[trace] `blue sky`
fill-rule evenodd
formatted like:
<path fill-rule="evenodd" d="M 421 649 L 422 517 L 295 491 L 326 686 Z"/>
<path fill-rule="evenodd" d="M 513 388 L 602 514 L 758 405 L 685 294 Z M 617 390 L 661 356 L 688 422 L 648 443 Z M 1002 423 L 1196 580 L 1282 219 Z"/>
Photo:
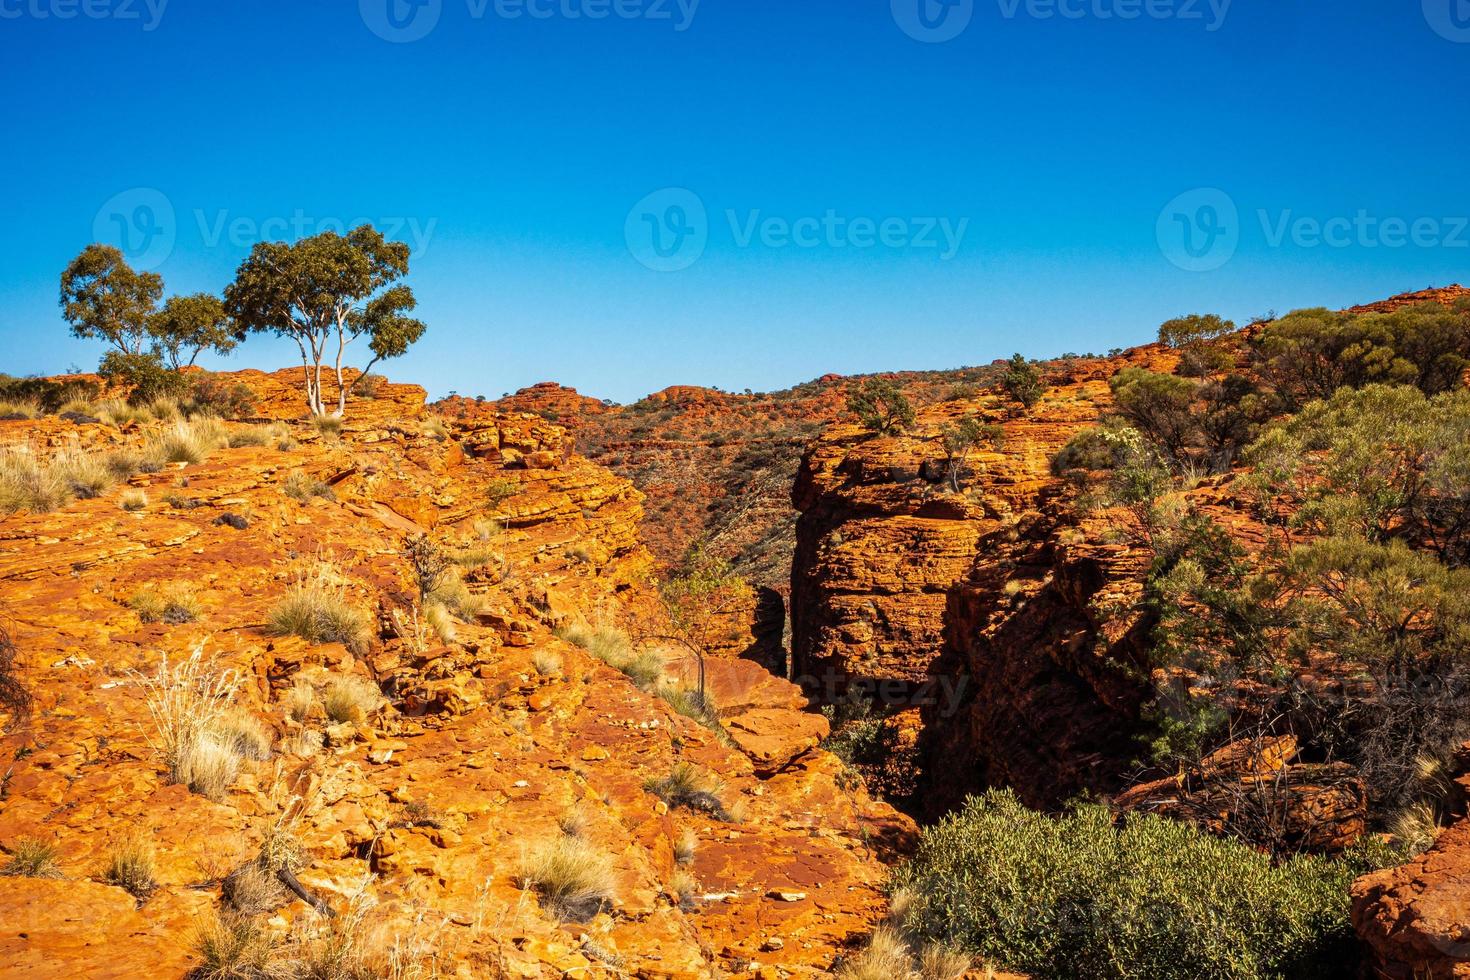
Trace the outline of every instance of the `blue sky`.
<path fill-rule="evenodd" d="M 1343 305 L 1470 277 L 1470 191 L 1464 101 L 1470 82 L 1470 2 L 1460 0 L 972 0 L 634 0 L 186 0 L 0 0 L 5 235 L 0 240 L 0 370 L 20 374 L 94 365 L 101 347 L 69 339 L 57 308 L 57 275 L 95 237 L 126 245 L 174 291 L 222 290 L 251 244 L 368 218 L 416 247 L 411 278 L 429 335 L 387 373 L 432 390 L 495 395 L 547 378 L 623 401 L 676 382 L 771 390 L 825 374 L 982 364 L 1018 349 L 1035 356 L 1143 343 L 1168 316 L 1210 310 L 1238 318 L 1305 305 Z M 295 347 L 258 337 L 220 366 L 288 366 Z"/>

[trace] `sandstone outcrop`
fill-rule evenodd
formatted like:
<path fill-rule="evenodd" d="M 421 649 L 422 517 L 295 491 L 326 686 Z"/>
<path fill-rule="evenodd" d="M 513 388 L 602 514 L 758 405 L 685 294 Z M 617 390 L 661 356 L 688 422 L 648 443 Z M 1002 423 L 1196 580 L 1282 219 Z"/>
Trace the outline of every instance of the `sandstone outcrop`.
<path fill-rule="evenodd" d="M 635 624 L 652 609 L 645 578 L 653 560 L 637 538 L 643 498 L 629 483 L 573 453 L 562 429 L 537 416 L 504 411 L 438 419 L 425 413 L 422 389 L 385 383 L 352 407 L 340 437 L 303 423 L 297 371 L 224 375 L 253 389 L 261 420 L 280 419 L 288 431 L 129 479 L 147 503 L 124 511 L 117 488 L 49 513 L 0 518 L 0 601 L 18 653 L 18 676 L 36 699 L 29 718 L 8 718 L 0 809 L 0 851 L 33 837 L 58 849 L 61 879 L 0 877 L 0 963 L 24 976 L 181 977 L 197 962 L 190 935 L 220 907 L 221 879 L 254 855 L 273 826 L 288 819 L 302 856 L 299 882 L 337 910 L 358 909 L 366 936 L 456 976 L 822 976 L 883 914 L 885 865 L 911 841 L 912 823 L 845 782 L 840 762 L 814 747 L 826 730 L 794 687 L 738 660 L 711 674 L 728 737 L 699 725 L 555 633 L 572 622 Z M 216 801 L 172 783 L 157 747 L 143 681 L 201 646 L 211 668 L 238 676 L 237 706 L 265 728 L 270 758 L 247 763 Z M 612 859 L 612 902 L 588 921 L 560 923 L 518 873 L 528 850 L 557 837 L 567 812 L 578 812 L 582 838 Z M 273 635 L 271 612 L 292 584 L 321 575 L 372 623 L 366 649 Z M 444 636 L 421 623 L 403 539 L 418 532 L 477 558 L 463 576 L 475 603 Z M 292 688 L 350 675 L 384 693 L 383 706 L 338 722 L 288 711 Z M 74 438 L 99 449 L 137 444 L 147 429 L 48 420 L 0 422 L 6 441 L 30 441 L 42 455 Z M 684 762 L 717 776 L 730 820 L 667 805 L 646 788 Z M 156 886 L 140 900 L 106 881 L 101 867 L 121 841 L 139 839 L 156 853 Z M 140 589 L 186 583 L 200 606 L 192 623 L 144 622 L 128 602 Z M 676 841 L 690 831 L 698 844 L 686 870 L 698 885 L 692 901 L 672 899 Z M 289 902 L 268 915 L 268 929 L 283 936 L 317 916 L 304 902 Z M 284 492 L 299 475 L 310 494 Z"/>

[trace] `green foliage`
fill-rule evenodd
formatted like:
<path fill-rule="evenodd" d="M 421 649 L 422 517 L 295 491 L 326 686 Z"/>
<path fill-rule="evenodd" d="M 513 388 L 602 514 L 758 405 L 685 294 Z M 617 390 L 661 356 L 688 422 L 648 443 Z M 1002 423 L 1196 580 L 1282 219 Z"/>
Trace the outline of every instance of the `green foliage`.
<path fill-rule="evenodd" d="M 1040 372 L 1019 353 L 1012 355 L 1001 381 L 1001 385 L 1011 398 L 1028 410 L 1036 405 L 1041 399 L 1044 393 Z"/>
<path fill-rule="evenodd" d="M 1319 534 L 1360 534 L 1375 542 L 1397 537 L 1430 549 L 1452 565 L 1470 562 L 1470 410 L 1470 392 L 1458 390 L 1428 398 L 1412 387 L 1372 385 L 1357 391 L 1341 390 L 1329 400 L 1312 403 L 1297 416 L 1272 429 L 1251 447 L 1248 458 L 1258 467 L 1252 482 L 1269 499 L 1284 498 L 1296 507 L 1294 523 Z"/>
<path fill-rule="evenodd" d="M 1254 345 L 1258 369 L 1288 405 L 1295 408 L 1311 400 L 1330 397 L 1341 387 L 1362 387 L 1372 383 L 1409 384 L 1430 395 L 1456 388 L 1470 362 L 1470 304 L 1461 303 L 1451 309 L 1432 302 L 1385 313 L 1358 314 L 1317 309 L 1300 310 L 1264 326 Z"/>
<path fill-rule="evenodd" d="M 1119 415 L 1152 442 L 1171 462 L 1186 459 L 1186 451 L 1197 442 L 1198 428 L 1193 409 L 1197 388 L 1194 382 L 1174 376 L 1131 367 L 1118 372 L 1110 382 Z"/>
<path fill-rule="evenodd" d="M 177 399 L 183 397 L 190 389 L 189 379 L 165 366 L 159 355 L 151 351 L 128 353 L 115 350 L 106 352 L 99 365 L 98 374 L 110 384 L 129 388 L 128 403 L 135 406 L 143 406 L 162 399 Z"/>
<path fill-rule="evenodd" d="M 706 695 L 704 657 L 721 643 L 733 639 L 739 618 L 736 614 L 752 601 L 752 589 L 736 572 L 728 560 L 715 554 L 701 541 L 697 541 L 688 551 L 680 567 L 659 585 L 659 594 L 670 632 L 667 638 L 679 643 L 697 656 L 699 663 L 698 695 L 702 702 Z"/>
<path fill-rule="evenodd" d="M 69 403 L 82 403 L 94 401 L 101 392 L 95 382 L 85 379 L 67 379 L 59 382 L 44 378 L 16 378 L 6 375 L 0 375 L 0 401 L 21 404 L 29 403 L 40 413 L 56 413 Z"/>
<path fill-rule="evenodd" d="M 235 328 L 219 298 L 206 292 L 191 295 L 170 297 L 159 311 L 150 317 L 148 331 L 161 360 L 176 372 L 181 366 L 192 366 L 203 351 L 208 350 L 227 356 L 236 346 Z"/>
<path fill-rule="evenodd" d="M 1233 321 L 1226 320 L 1215 314 L 1200 315 L 1196 314 L 1172 319 L 1162 324 L 1159 330 L 1159 341 L 1173 348 L 1185 348 L 1203 341 L 1208 341 L 1233 332 L 1236 328 Z"/>
<path fill-rule="evenodd" d="M 1000 425 L 985 423 L 977 416 L 967 416 L 955 424 L 943 426 L 940 433 L 940 440 L 945 452 L 945 468 L 946 478 L 954 492 L 960 492 L 965 469 L 970 455 L 977 446 L 986 445 L 994 449 L 1002 443 L 1005 431 Z"/>
<path fill-rule="evenodd" d="M 252 416 L 256 409 L 255 395 L 248 386 L 240 383 L 228 384 L 212 376 L 194 377 L 189 389 L 185 408 L 186 414 L 206 414 L 225 419 L 238 419 Z"/>
<path fill-rule="evenodd" d="M 1197 828 L 1148 815 L 1132 815 L 1116 826 L 1107 808 L 1088 804 L 1056 820 L 1025 809 L 1009 791 L 991 791 L 925 831 L 915 858 L 895 874 L 895 883 L 913 897 L 902 926 L 917 937 L 970 952 L 990 963 L 1041 978 L 1333 978 L 1348 975 L 1355 954 L 1347 885 L 1367 868 L 1361 856 L 1335 861 L 1301 856 L 1277 863 L 1241 843 L 1214 837 Z"/>
<path fill-rule="evenodd" d="M 119 249 L 109 245 L 93 244 L 86 247 L 68 266 L 61 276 L 60 301 L 64 318 L 71 326 L 72 335 L 80 339 L 100 339 L 124 355 L 142 355 L 150 338 L 149 325 L 163 290 L 162 278 L 158 274 L 133 271 Z"/>
<path fill-rule="evenodd" d="M 848 410 L 854 414 L 867 430 L 882 434 L 892 434 L 905 430 L 915 422 L 915 412 L 899 386 L 894 380 L 882 378 L 870 378 L 850 391 L 847 402 Z"/>
<path fill-rule="evenodd" d="M 1142 435 L 1115 417 L 1103 420 L 1101 425 L 1079 430 L 1052 459 L 1051 468 L 1055 475 L 1060 476 L 1076 471 L 1086 472 L 1117 469 L 1142 447 Z"/>
<path fill-rule="evenodd" d="M 269 331 L 296 341 L 302 354 L 308 407 L 317 416 L 326 412 L 321 385 L 322 364 L 335 345 L 334 369 L 338 390 L 337 415 L 344 414 L 349 391 L 341 361 L 350 343 L 366 337 L 372 358 L 359 378 L 380 360 L 400 356 L 425 333 L 425 324 L 406 315 L 416 306 L 411 289 L 396 282 L 408 273 L 410 253 L 407 244 L 388 241 L 370 225 L 361 225 L 344 236 L 330 231 L 295 242 L 256 243 L 225 293 L 225 309 L 243 331 Z"/>

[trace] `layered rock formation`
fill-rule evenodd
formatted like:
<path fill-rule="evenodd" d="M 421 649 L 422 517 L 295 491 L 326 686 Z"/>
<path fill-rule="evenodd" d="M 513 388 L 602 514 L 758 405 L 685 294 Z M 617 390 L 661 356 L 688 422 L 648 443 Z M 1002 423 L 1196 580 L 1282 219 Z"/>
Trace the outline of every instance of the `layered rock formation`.
<path fill-rule="evenodd" d="M 1103 773 L 1116 774 L 1144 689 L 1120 670 L 1137 652 L 1140 624 L 1101 622 L 1097 610 L 1111 591 L 1134 589 L 1147 557 L 1137 548 L 1084 535 L 1062 537 L 1064 516 L 1055 505 L 1063 485 L 1050 473 L 1050 458 L 1077 431 L 1095 422 L 1112 401 L 1107 379 L 1127 364 L 1160 365 L 1167 354 L 1148 347 L 1121 358 L 1066 360 L 1048 368 L 1046 398 L 1028 413 L 992 394 L 938 404 L 920 412 L 917 424 L 901 436 L 875 436 L 853 425 L 830 427 L 804 458 L 793 496 L 800 516 L 792 589 L 792 639 L 798 673 L 829 695 L 855 683 L 863 693 L 923 719 L 927 753 L 943 760 L 944 777 L 926 786 L 925 804 L 937 814 L 984 785 L 1014 785 L 1027 801 L 1042 805 L 1083 787 L 1100 788 Z M 972 455 L 962 493 L 953 493 L 943 482 L 942 428 L 970 415 L 1002 427 L 999 445 Z"/>
<path fill-rule="evenodd" d="M 286 828 L 300 854 L 298 882 L 362 931 L 360 940 L 452 976 L 821 976 L 883 911 L 884 861 L 901 851 L 913 825 L 846 783 L 837 760 L 813 747 L 826 731 L 795 688 L 739 661 L 713 671 L 726 736 L 699 725 L 553 632 L 568 623 L 635 624 L 652 609 L 644 582 L 652 559 L 636 538 L 642 497 L 628 482 L 571 453 L 564 431 L 538 416 L 495 412 L 441 422 L 424 415 L 421 389 L 387 384 L 353 407 L 340 437 L 300 422 L 299 372 L 233 374 L 256 393 L 261 417 L 285 420 L 291 436 L 258 433 L 195 464 L 176 464 L 129 479 L 147 501 L 132 511 L 119 507 L 120 487 L 49 513 L 0 519 L 0 592 L 22 682 L 36 699 L 29 717 L 6 718 L 0 848 L 10 854 L 32 837 L 58 850 L 61 878 L 0 877 L 0 962 L 29 977 L 182 976 L 198 962 L 192 931 L 220 907 L 222 880 Z M 171 782 L 147 699 L 149 682 L 202 647 L 209 672 L 236 679 L 235 705 L 264 727 L 270 747 L 212 800 Z M 528 852 L 559 837 L 567 813 L 576 812 L 581 838 L 613 862 L 612 902 L 588 921 L 561 923 L 519 873 Z M 403 538 L 424 531 L 447 549 L 479 554 L 464 577 L 475 602 L 445 636 L 420 622 Z M 272 612 L 294 583 L 322 581 L 370 618 L 371 642 L 362 650 L 274 634 Z M 148 429 L 51 420 L 0 422 L 5 441 L 31 441 L 42 455 L 73 440 L 99 448 L 136 446 Z M 289 708 L 293 690 L 357 677 L 385 695 L 383 706 L 341 721 Z M 729 820 L 668 805 L 644 787 L 685 762 L 716 777 Z M 139 898 L 106 881 L 107 857 L 124 841 L 139 841 L 156 855 L 156 886 Z M 144 622 L 128 601 L 142 589 L 189 585 L 200 606 L 192 623 Z M 303 901 L 284 902 L 263 916 L 268 933 L 320 928 L 321 919 Z M 675 841 L 692 832 L 693 901 L 674 899 Z"/>

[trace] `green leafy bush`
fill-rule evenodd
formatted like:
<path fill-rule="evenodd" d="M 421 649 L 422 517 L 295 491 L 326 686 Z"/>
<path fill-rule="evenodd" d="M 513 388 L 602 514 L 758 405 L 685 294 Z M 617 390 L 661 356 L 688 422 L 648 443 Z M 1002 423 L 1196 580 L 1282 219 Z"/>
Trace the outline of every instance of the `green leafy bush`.
<path fill-rule="evenodd" d="M 927 830 L 913 860 L 897 872 L 895 883 L 911 897 L 902 925 L 906 933 L 972 953 L 995 965 L 1041 978 L 1301 978 L 1350 976 L 1355 941 L 1349 921 L 1348 883 L 1365 869 L 1366 857 L 1338 860 L 1304 856 L 1278 863 L 1239 842 L 1213 837 L 1192 826 L 1147 815 L 1132 815 L 1116 826 L 1107 808 L 1087 804 L 1060 819 L 1026 810 L 1009 791 L 991 791 Z"/>
<path fill-rule="evenodd" d="M 1011 398 L 1028 410 L 1036 405 L 1043 397 L 1044 389 L 1039 371 L 1025 360 L 1022 354 L 1017 353 L 1009 360 L 1007 369 L 1001 380 L 1001 385 Z"/>
<path fill-rule="evenodd" d="M 1426 394 L 1435 394 L 1456 387 L 1470 363 L 1470 304 L 1463 301 L 1452 308 L 1431 302 L 1390 312 L 1362 314 L 1315 309 L 1300 310 L 1264 326 L 1254 343 L 1254 358 L 1260 372 L 1290 406 L 1299 406 L 1313 399 L 1331 397 L 1340 387 L 1361 387 L 1374 382 L 1414 385 Z"/>
<path fill-rule="evenodd" d="M 914 409 L 897 383 L 889 379 L 870 378 L 850 391 L 847 403 L 848 410 L 853 413 L 864 427 L 870 431 L 882 434 L 891 434 L 902 431 L 913 425 L 915 418 Z"/>

